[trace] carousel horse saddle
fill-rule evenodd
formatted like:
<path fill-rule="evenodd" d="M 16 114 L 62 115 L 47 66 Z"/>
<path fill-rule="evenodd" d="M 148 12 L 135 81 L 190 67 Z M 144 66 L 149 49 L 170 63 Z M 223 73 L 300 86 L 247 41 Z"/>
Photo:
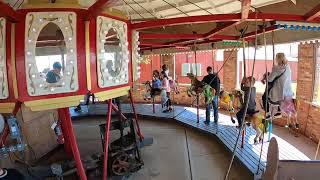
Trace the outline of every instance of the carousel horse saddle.
<path fill-rule="evenodd" d="M 260 110 L 257 110 L 253 111 L 249 111 L 251 112 L 247 111 L 247 116 L 252 116 L 260 112 L 258 111 Z"/>

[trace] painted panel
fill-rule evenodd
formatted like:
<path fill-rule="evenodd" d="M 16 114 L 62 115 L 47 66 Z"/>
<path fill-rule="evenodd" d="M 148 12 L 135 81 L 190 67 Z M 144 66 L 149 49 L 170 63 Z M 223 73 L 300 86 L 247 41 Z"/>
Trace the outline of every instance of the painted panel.
<path fill-rule="evenodd" d="M 98 16 L 97 19 L 96 38 L 96 42 L 97 64 L 97 68 L 98 86 L 101 88 L 123 85 L 129 83 L 129 56 L 127 32 L 127 25 L 125 22 L 116 20 L 108 17 Z"/>
<path fill-rule="evenodd" d="M 6 19 L 4 18 L 0 18 L 0 99 L 6 99 L 9 97 L 8 86 L 8 82 L 6 62 L 6 23 Z"/>
<path fill-rule="evenodd" d="M 77 53 L 77 32 L 76 28 L 77 20 L 76 14 L 72 12 L 31 12 L 26 15 L 25 38 L 25 67 L 26 73 L 27 91 L 30 96 L 36 96 L 72 92 L 77 91 L 79 87 L 78 82 Z M 54 39 L 50 36 L 55 33 Z M 49 48 L 51 42 L 53 47 Z M 48 65 L 53 67 L 47 68 Z M 60 56 L 60 58 L 54 57 L 56 56 Z"/>

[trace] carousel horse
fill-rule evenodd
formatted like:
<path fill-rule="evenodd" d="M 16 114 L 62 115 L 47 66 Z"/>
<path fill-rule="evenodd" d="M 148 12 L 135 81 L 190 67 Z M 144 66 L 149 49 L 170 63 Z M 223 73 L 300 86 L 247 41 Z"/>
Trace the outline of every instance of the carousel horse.
<path fill-rule="evenodd" d="M 244 95 L 242 90 L 233 90 L 232 92 L 228 92 L 223 90 L 222 92 L 221 90 L 219 97 L 221 102 L 222 102 L 228 106 L 228 110 L 231 118 L 232 123 L 235 123 L 235 120 L 233 118 L 235 115 L 234 103 L 237 99 L 239 102 L 239 104 L 243 104 L 244 100 Z"/>
<path fill-rule="evenodd" d="M 188 78 L 191 80 L 191 86 L 189 87 L 187 91 L 187 95 L 190 97 L 192 96 L 196 96 L 200 94 L 202 91 L 202 89 L 205 85 L 205 83 L 198 80 L 193 73 L 187 73 Z"/>
<path fill-rule="evenodd" d="M 256 135 L 254 139 L 254 144 L 260 143 L 262 140 L 263 131 L 265 133 L 267 133 L 269 129 L 268 129 L 270 121 L 266 120 L 265 119 L 263 115 L 257 111 L 251 114 L 248 114 L 246 115 L 245 120 L 246 124 L 250 125 L 251 124 L 253 128 L 256 132 Z"/>
<path fill-rule="evenodd" d="M 156 96 L 159 96 L 161 93 L 161 91 L 157 92 L 159 91 L 155 92 L 154 96 L 151 96 L 151 94 L 152 86 L 150 81 L 147 81 L 142 84 L 145 86 L 146 92 L 144 96 L 144 98 L 145 100 L 153 98 Z"/>

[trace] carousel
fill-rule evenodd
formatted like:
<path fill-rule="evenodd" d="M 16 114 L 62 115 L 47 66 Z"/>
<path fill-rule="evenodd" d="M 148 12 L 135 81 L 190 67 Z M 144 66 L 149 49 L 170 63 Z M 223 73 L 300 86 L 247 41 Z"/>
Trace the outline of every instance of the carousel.
<path fill-rule="evenodd" d="M 1 0 L 0 5 L 0 78 L 0 159 L 11 158 L 12 153 L 19 162 L 28 166 L 28 170 L 37 175 L 32 179 L 42 179 L 53 177 L 61 179 L 71 174 L 76 174 L 76 179 L 87 180 L 89 174 L 95 173 L 98 179 L 126 179 L 143 168 L 144 164 L 140 149 L 153 144 L 153 138 L 145 137 L 140 127 L 138 116 L 174 120 L 186 126 L 214 136 L 222 142 L 232 154 L 224 179 L 228 179 L 234 159 L 238 158 L 257 179 L 274 179 L 302 177 L 289 175 L 298 167 L 309 167 L 300 172 L 308 177 L 313 173 L 319 175 L 313 168 L 320 165 L 318 161 L 312 161 L 293 146 L 276 138 L 272 131 L 275 111 L 279 105 L 271 105 L 270 118 L 262 110 L 248 113 L 248 104 L 240 87 L 241 79 L 249 79 L 255 75 L 256 53 L 262 48 L 265 52 L 263 59 L 267 60 L 267 45 L 272 46 L 273 62 L 276 55 L 275 44 L 297 41 L 306 41 L 318 38 L 320 29 L 320 4 L 314 0 L 308 2 L 301 0 L 225 0 L 220 2 L 211 0 L 182 1 L 148 0 L 88 0 L 72 0 L 67 2 L 58 0 L 22 0 Z M 103 153 L 95 154 L 89 159 L 84 160 L 80 155 L 72 117 L 93 117 L 100 113 L 106 120 L 99 125 Z M 206 65 L 211 65 L 211 59 L 204 63 L 201 53 L 210 52 L 213 60 L 212 52 L 224 48 L 224 58 L 222 64 L 215 71 L 218 75 L 223 73 L 224 80 L 222 93 L 218 93 L 199 79 L 205 72 Z M 212 102 L 215 96 L 227 104 L 227 122 L 202 124 L 205 112 L 201 108 Z M 58 145 L 62 146 L 67 159 L 44 166 L 30 165 L 30 157 L 39 159 L 54 149 Z M 168 71 L 174 74 L 168 81 L 172 93 L 152 92 L 154 88 L 151 84 L 154 80 L 157 69 L 163 64 L 161 73 Z M 230 118 L 234 124 L 235 112 L 241 107 L 245 107 L 243 118 L 247 122 L 234 127 L 228 125 Z M 295 135 L 299 134 L 297 114 L 286 114 L 295 119 L 290 129 Z M 297 97 L 299 105 L 297 112 L 305 111 L 300 104 L 313 104 L 310 100 Z M 319 44 L 315 41 L 313 57 L 317 68 Z M 148 95 L 141 95 L 138 85 L 143 79 L 147 80 L 141 87 L 146 87 Z M 242 47 L 243 60 L 241 65 L 237 61 L 237 54 Z M 191 101 L 191 105 L 177 106 L 186 97 Z M 110 141 L 111 130 L 119 132 L 119 136 Z M 266 63 L 262 73 L 267 73 L 271 66 Z M 189 84 L 184 92 L 179 83 Z M 285 8 L 283 13 L 279 13 L 277 6 Z M 244 50 L 249 47 L 254 49 L 251 53 Z M 181 81 L 175 71 L 181 71 Z M 147 97 L 151 101 L 143 101 L 141 97 Z M 319 138 L 318 133 L 313 133 L 315 139 Z M 320 77 L 314 75 L 311 82 Z M 144 104 L 135 104 L 136 99 Z M 244 68 L 240 77 L 240 66 Z M 305 97 L 309 92 L 301 92 Z M 253 62 L 246 61 L 250 56 Z M 164 105 L 169 107 L 162 112 Z M 162 100 L 157 104 L 157 97 Z M 205 104 L 200 104 L 205 97 Z M 1 163 L 0 168 L 6 168 Z M 152 63 L 150 67 L 144 65 Z"/>

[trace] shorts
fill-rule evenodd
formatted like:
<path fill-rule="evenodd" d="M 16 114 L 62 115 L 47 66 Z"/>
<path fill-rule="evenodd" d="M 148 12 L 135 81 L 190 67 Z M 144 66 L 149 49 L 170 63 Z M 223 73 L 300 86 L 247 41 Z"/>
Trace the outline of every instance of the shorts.
<path fill-rule="evenodd" d="M 285 97 L 283 101 L 281 102 L 280 107 L 280 108 L 284 113 L 289 114 L 295 114 L 296 112 L 295 105 L 293 101 L 292 97 Z"/>

